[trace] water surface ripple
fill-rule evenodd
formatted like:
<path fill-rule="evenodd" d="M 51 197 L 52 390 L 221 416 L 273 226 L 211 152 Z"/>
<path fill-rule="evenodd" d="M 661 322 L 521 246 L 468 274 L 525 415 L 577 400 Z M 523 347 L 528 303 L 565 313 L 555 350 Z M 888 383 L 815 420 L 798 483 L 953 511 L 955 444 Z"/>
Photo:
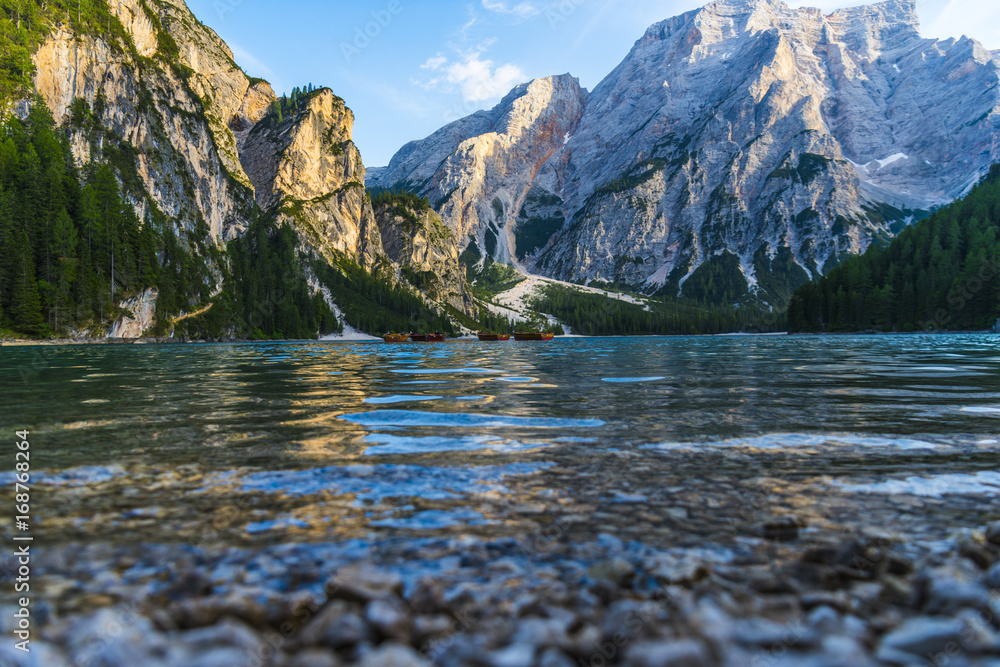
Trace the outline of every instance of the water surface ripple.
<path fill-rule="evenodd" d="M 562 339 L 544 344 L 450 342 L 444 345 L 361 343 L 270 343 L 221 345 L 0 347 L 4 430 L 31 429 L 34 481 L 44 489 L 38 518 L 58 539 L 191 539 L 195 533 L 223 543 L 284 539 L 366 538 L 457 531 L 497 534 L 536 531 L 540 517 L 568 516 L 581 534 L 597 535 L 613 525 L 618 534 L 666 542 L 732 533 L 731 525 L 683 500 L 695 489 L 717 495 L 720 508 L 749 492 L 808 514 L 847 521 L 904 499 L 916 504 L 948 499 L 952 524 L 998 491 L 996 455 L 1000 442 L 1000 336 L 987 335 Z M 217 529 L 220 507 L 238 507 L 236 518 Z"/>

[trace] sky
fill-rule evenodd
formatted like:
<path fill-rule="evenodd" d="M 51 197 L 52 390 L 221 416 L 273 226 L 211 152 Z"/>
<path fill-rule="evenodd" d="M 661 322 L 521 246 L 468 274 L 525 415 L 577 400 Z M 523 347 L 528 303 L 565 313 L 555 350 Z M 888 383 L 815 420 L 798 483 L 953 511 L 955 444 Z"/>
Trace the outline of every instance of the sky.
<path fill-rule="evenodd" d="M 619 64 L 649 25 L 703 5 L 707 0 L 422 0 L 286 0 L 279 5 L 272 0 L 187 0 L 190 9 L 229 44 L 236 60 L 248 74 L 268 79 L 279 95 L 308 84 L 331 87 L 356 114 L 354 138 L 366 166 L 384 166 L 404 143 L 425 137 L 451 121 L 496 104 L 515 85 L 539 77 L 569 73 L 579 78 L 582 86 L 591 90 Z M 923 36 L 941 38 L 971 36 L 990 49 L 1000 49 L 1000 3 L 995 0 L 917 0 Z M 814 6 L 827 11 L 864 2 L 818 0 L 811 2 L 791 1 L 790 6 Z"/>

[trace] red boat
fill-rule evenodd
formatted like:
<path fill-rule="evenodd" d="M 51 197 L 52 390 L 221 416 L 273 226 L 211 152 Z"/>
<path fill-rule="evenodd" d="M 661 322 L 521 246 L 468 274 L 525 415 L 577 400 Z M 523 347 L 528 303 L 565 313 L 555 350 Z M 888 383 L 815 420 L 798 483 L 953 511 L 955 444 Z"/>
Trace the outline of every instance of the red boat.
<path fill-rule="evenodd" d="M 517 341 L 551 341 L 554 337 L 554 333 L 550 332 L 526 332 L 514 331 L 514 339 Z"/>
<path fill-rule="evenodd" d="M 479 332 L 478 335 L 479 340 L 485 342 L 502 342 L 509 341 L 511 337 L 509 334 L 499 334 L 487 332 Z"/>
<path fill-rule="evenodd" d="M 382 336 L 383 340 L 388 343 L 400 343 L 409 341 L 409 336 L 406 334 L 396 334 L 388 333 Z"/>

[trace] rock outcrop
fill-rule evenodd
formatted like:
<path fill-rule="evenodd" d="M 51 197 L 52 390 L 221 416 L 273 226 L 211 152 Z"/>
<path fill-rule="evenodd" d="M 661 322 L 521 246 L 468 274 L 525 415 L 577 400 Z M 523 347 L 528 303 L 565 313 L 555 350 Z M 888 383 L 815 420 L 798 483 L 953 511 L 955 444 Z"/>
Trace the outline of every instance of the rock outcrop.
<path fill-rule="evenodd" d="M 280 120 L 274 114 L 255 126 L 246 137 L 241 153 L 241 159 L 255 188 L 257 201 L 263 210 L 280 209 L 281 220 L 294 224 L 308 244 L 330 260 L 336 252 L 357 260 L 365 266 L 373 266 L 382 253 L 381 240 L 364 184 L 366 172 L 359 152 L 352 140 L 354 116 L 341 99 L 327 89 L 320 89 L 306 98 L 302 110 Z"/>
<path fill-rule="evenodd" d="M 346 258 L 369 268 L 393 263 L 382 248 L 382 235 L 365 188 L 365 166 L 352 138 L 354 114 L 327 88 L 298 97 L 289 113 L 289 102 L 279 103 L 268 82 L 249 78 L 234 60 L 232 51 L 216 33 L 197 20 L 182 0 L 116 0 L 107 4 L 113 18 L 104 29 L 75 33 L 68 24 L 57 23 L 34 55 L 36 89 L 59 125 L 67 131 L 78 167 L 109 162 L 142 223 L 169 226 L 179 237 L 203 248 L 222 246 L 246 232 L 256 205 L 297 230 L 303 248 L 332 262 Z M 437 234 L 442 228 L 428 218 L 414 239 L 401 239 L 391 219 L 385 224 L 399 263 L 388 274 L 431 271 L 437 276 L 430 295 L 467 312 L 471 311 L 464 274 L 458 265 L 454 239 Z M 114 325 L 113 336 L 136 337 L 155 323 L 127 316 Z M 124 308 L 133 312 L 151 299 L 149 290 L 126 300 Z M 207 259 L 216 280 L 224 274 L 221 255 Z M 28 114 L 30 100 L 13 105 L 23 117 Z"/>
<path fill-rule="evenodd" d="M 260 106 L 249 103 L 263 94 L 269 104 L 274 95 L 267 86 L 253 85 L 232 59 L 231 54 L 215 33 L 196 20 L 182 2 L 125 0 L 108 4 L 127 32 L 124 40 L 114 32 L 102 35 L 78 35 L 61 28 L 52 34 L 34 55 L 35 85 L 58 124 L 71 126 L 74 155 L 81 166 L 94 161 L 114 161 L 119 154 L 127 157 L 115 166 L 142 219 L 154 205 L 183 230 L 193 230 L 203 220 L 212 238 L 220 243 L 239 235 L 245 228 L 252 197 L 251 185 L 239 162 L 235 136 L 223 119 L 235 117 L 253 123 L 261 116 Z M 93 116 L 93 128 L 80 127 L 71 107 L 82 103 Z"/>
<path fill-rule="evenodd" d="M 546 125 L 569 135 L 512 143 L 506 152 L 493 150 L 496 118 L 541 81 L 517 89 L 494 111 L 477 113 L 403 149 L 374 178 L 383 187 L 400 181 L 429 197 L 448 225 L 463 237 L 470 233 L 497 260 L 516 255 L 526 269 L 568 281 L 608 280 L 677 295 L 692 272 L 707 261 L 738 266 L 749 287 L 793 281 L 827 270 L 846 253 L 862 252 L 876 239 L 887 239 L 925 211 L 961 196 L 1000 155 L 1000 70 L 995 56 L 971 39 L 921 39 L 913 0 L 894 0 L 823 15 L 818 9 L 791 9 L 779 0 L 721 0 L 650 27 L 625 60 L 587 96 L 551 116 Z M 491 249 L 483 218 L 497 222 L 500 242 Z M 478 208 L 464 195 L 470 192 L 482 193 Z"/>
<path fill-rule="evenodd" d="M 429 199 L 464 246 L 470 236 L 483 254 L 507 263 L 517 257 L 517 216 L 535 184 L 540 168 L 560 152 L 580 120 L 588 96 L 574 77 L 564 75 L 537 80 L 518 86 L 491 111 L 482 111 L 449 125 L 425 140 L 408 144 L 393 159 L 388 167 L 374 171 L 369 184 L 384 187 L 398 185 L 415 190 Z"/>
<path fill-rule="evenodd" d="M 156 304 L 160 293 L 155 289 L 147 289 L 137 296 L 126 299 L 119 304 L 125 313 L 114 323 L 107 338 L 118 339 L 135 339 L 144 336 L 154 327 L 156 316 Z"/>
<path fill-rule="evenodd" d="M 444 224 L 440 216 L 428 206 L 414 206 L 401 199 L 374 205 L 374 212 L 386 255 L 400 267 L 401 277 L 436 301 L 447 304 L 469 316 L 476 316 L 477 310 L 468 288 L 465 270 L 459 260 L 459 253 L 454 235 Z"/>

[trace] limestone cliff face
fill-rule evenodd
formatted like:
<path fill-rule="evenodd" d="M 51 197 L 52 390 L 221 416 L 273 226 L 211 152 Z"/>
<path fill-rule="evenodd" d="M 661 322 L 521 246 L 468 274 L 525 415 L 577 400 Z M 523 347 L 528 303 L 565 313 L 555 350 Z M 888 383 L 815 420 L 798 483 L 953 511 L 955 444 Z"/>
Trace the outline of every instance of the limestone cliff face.
<path fill-rule="evenodd" d="M 364 185 L 366 172 L 359 152 L 352 140 L 354 115 L 329 89 L 321 89 L 309 97 L 302 110 L 279 122 L 273 115 L 249 131 L 242 148 L 241 158 L 256 190 L 257 201 L 264 210 L 280 209 L 282 218 L 297 227 L 312 247 L 329 258 L 334 251 L 359 260 L 364 265 L 372 267 L 382 253 L 381 239 Z"/>
<path fill-rule="evenodd" d="M 230 174 L 243 185 L 251 186 L 239 159 L 239 149 L 246 130 L 263 118 L 275 96 L 267 82 L 251 82 L 234 60 L 231 50 L 216 33 L 202 24 L 191 14 L 182 0 L 158 0 L 157 6 L 163 27 L 173 38 L 178 46 L 180 62 L 195 72 L 189 81 L 192 90 L 204 106 L 204 113 L 214 137 L 221 160 Z"/>
<path fill-rule="evenodd" d="M 222 120 L 228 116 L 252 122 L 261 115 L 259 105 L 244 102 L 269 93 L 250 83 L 213 32 L 197 22 L 182 3 L 133 0 L 114 1 L 109 6 L 125 28 L 131 43 L 124 43 L 111 36 L 78 35 L 58 29 L 33 56 L 36 69 L 35 85 L 58 124 L 69 126 L 75 156 L 80 164 L 111 159 L 115 153 L 125 152 L 129 163 L 115 163 L 116 169 L 135 173 L 142 187 L 128 193 L 142 218 L 153 204 L 183 230 L 192 230 L 203 220 L 214 240 L 221 242 L 239 235 L 245 227 L 253 191 L 238 161 L 235 136 Z M 82 100 L 93 114 L 97 132 L 73 125 L 71 109 L 74 100 Z M 179 59 L 173 64 L 167 51 L 172 40 L 179 48 Z M 121 175 L 123 181 L 130 182 L 130 173 Z"/>
<path fill-rule="evenodd" d="M 449 125 L 425 140 L 408 144 L 393 158 L 388 167 L 374 172 L 369 184 L 385 187 L 401 184 L 428 197 L 464 246 L 468 237 L 472 237 L 482 254 L 506 263 L 516 256 L 516 235 L 518 214 L 536 180 L 540 168 L 560 151 L 581 117 L 587 95 L 576 79 L 564 74 L 519 85 L 495 109 L 478 113 Z"/>
<path fill-rule="evenodd" d="M 375 206 L 374 211 L 386 255 L 401 268 L 401 277 L 436 301 L 447 304 L 468 315 L 475 316 L 477 311 L 469 291 L 464 268 L 459 261 L 459 251 L 453 234 L 444 224 L 440 216 L 428 207 L 415 208 L 399 201 Z"/>
<path fill-rule="evenodd" d="M 563 146 L 543 138 L 538 148 L 522 142 L 506 153 L 490 152 L 492 112 L 480 112 L 404 149 L 376 176 L 383 186 L 403 179 L 431 198 L 449 226 L 461 233 L 471 228 L 472 208 L 459 197 L 466 190 L 488 193 L 495 173 L 528 195 L 500 200 L 509 228 L 512 215 L 525 240 L 518 259 L 529 270 L 564 279 L 620 281 L 649 291 L 679 292 L 692 270 L 722 253 L 734 254 L 751 289 L 779 253 L 813 274 L 824 271 L 843 254 L 862 252 L 874 239 L 892 236 L 922 211 L 960 197 L 1000 155 L 1000 68 L 995 56 L 973 40 L 921 39 L 913 0 L 893 0 L 825 15 L 814 9 L 791 9 L 779 0 L 721 0 L 650 27 L 623 62 L 576 107 L 550 126 L 572 129 Z M 546 156 L 542 164 L 527 154 Z"/>
<path fill-rule="evenodd" d="M 120 307 L 126 312 L 114 324 L 108 334 L 108 338 L 119 339 L 134 339 L 142 337 L 155 326 L 156 302 L 160 293 L 156 290 L 151 288 L 143 291 L 140 295 L 128 298 L 121 302 Z"/>
<path fill-rule="evenodd" d="M 294 226 L 305 246 L 328 259 L 346 257 L 370 268 L 387 263 L 380 230 L 364 187 L 366 175 L 360 153 L 352 141 L 353 113 L 328 89 L 315 92 L 280 122 L 270 111 L 277 98 L 267 82 L 250 79 L 234 61 L 232 52 L 216 33 L 198 21 L 181 0 L 104 0 L 124 30 L 109 24 L 106 34 L 76 34 L 58 25 L 34 55 L 36 89 L 59 125 L 67 131 L 78 166 L 104 161 L 112 165 L 141 220 L 172 225 L 181 237 L 207 232 L 211 241 L 221 246 L 245 232 L 256 203 L 277 215 L 281 223 Z M 468 311 L 454 241 L 423 233 L 406 244 L 391 233 L 395 250 L 404 266 L 438 273 L 432 295 Z M 121 306 L 137 316 L 123 318 L 111 328 L 115 336 L 137 337 L 153 325 L 150 305 L 157 301 L 154 290 L 126 297 Z M 27 114 L 30 101 L 14 105 L 20 114 Z"/>

